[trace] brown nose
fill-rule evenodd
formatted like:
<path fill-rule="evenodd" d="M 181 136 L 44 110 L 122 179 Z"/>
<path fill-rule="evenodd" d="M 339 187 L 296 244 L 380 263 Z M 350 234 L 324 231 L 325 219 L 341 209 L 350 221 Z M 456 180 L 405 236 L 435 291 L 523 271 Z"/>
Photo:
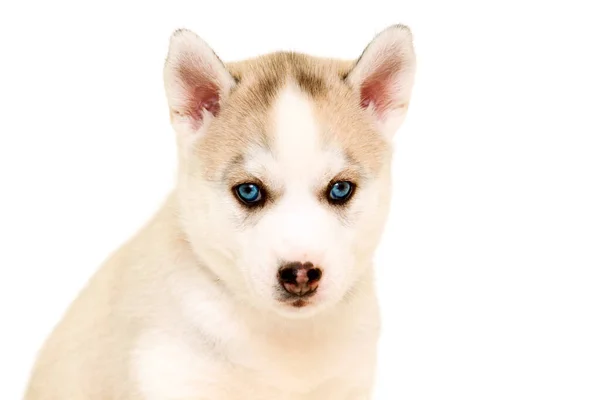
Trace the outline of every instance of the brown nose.
<path fill-rule="evenodd" d="M 292 262 L 284 265 L 279 269 L 278 276 L 281 286 L 289 293 L 298 296 L 303 296 L 314 293 L 317 289 L 322 275 L 322 271 L 310 262 L 300 263 L 302 262 Z"/>

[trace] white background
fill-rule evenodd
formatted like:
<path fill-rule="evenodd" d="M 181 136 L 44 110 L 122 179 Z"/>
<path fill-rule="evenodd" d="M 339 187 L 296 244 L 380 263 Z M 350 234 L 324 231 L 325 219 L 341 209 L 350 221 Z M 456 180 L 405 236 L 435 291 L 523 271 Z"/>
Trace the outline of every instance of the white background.
<path fill-rule="evenodd" d="M 37 349 L 82 285 L 106 257 L 149 218 L 172 187 L 176 162 L 174 142 L 163 92 L 162 69 L 169 36 L 176 27 L 189 27 L 201 35 L 228 62 L 278 49 L 305 51 L 316 55 L 349 58 L 357 57 L 376 32 L 399 21 L 413 29 L 419 65 L 413 101 L 406 124 L 396 136 L 393 212 L 377 258 L 384 320 L 377 399 L 600 399 L 600 29 L 592 2 L 520 2 L 408 1 L 319 2 L 195 1 L 167 1 L 159 5 L 130 2 L 3 2 L 0 11 L 0 399 L 20 399 Z"/>

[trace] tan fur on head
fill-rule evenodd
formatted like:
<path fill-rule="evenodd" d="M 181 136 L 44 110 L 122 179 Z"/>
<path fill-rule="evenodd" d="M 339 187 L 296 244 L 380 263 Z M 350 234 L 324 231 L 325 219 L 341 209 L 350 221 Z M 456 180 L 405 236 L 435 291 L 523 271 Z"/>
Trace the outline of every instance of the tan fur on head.
<path fill-rule="evenodd" d="M 177 187 L 153 220 L 101 267 L 48 340 L 39 357 L 26 396 L 27 400 L 57 399 L 94 400 L 118 399 L 159 400 L 190 399 L 233 400 L 283 399 L 368 399 L 373 381 L 379 325 L 378 310 L 373 281 L 372 259 L 384 226 L 390 202 L 391 138 L 404 118 L 410 98 L 415 66 L 410 30 L 396 25 L 379 34 L 355 61 L 318 58 L 299 53 L 278 52 L 243 61 L 224 63 L 204 41 L 187 29 L 173 33 L 164 70 L 165 89 L 180 156 Z M 280 281 L 282 267 L 292 265 L 318 267 L 318 282 L 312 281 L 310 296 L 298 300 Z M 261 202 L 251 204 L 240 197 L 239 186 L 247 183 L 259 189 Z M 341 182 L 351 189 L 341 201 L 333 191 Z"/>
<path fill-rule="evenodd" d="M 377 161 L 386 146 L 382 137 L 373 127 L 360 109 L 359 94 L 341 77 L 347 74 L 351 63 L 326 59 L 321 59 L 302 54 L 292 53 L 275 53 L 248 61 L 228 64 L 229 71 L 238 79 L 238 83 L 231 92 L 221 111 L 220 119 L 210 127 L 207 135 L 198 142 L 199 157 L 206 161 L 210 170 L 216 172 L 230 160 L 244 153 L 247 146 L 257 145 L 267 148 L 273 139 L 268 126 L 268 112 L 280 91 L 288 84 L 295 85 L 312 100 L 316 112 L 324 127 L 322 134 L 324 141 L 338 140 L 354 159 L 363 159 L 373 171 L 377 169 Z"/>

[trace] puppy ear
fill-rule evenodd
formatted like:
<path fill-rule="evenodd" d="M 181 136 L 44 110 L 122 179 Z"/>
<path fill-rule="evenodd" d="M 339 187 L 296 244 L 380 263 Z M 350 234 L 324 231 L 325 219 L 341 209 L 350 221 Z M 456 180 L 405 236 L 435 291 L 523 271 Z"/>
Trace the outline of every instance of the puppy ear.
<path fill-rule="evenodd" d="M 174 32 L 170 40 L 169 50 L 164 69 L 164 77 L 165 89 L 170 110 L 173 127 L 178 133 L 194 137 L 205 132 L 208 125 L 212 119 L 218 115 L 222 104 L 235 84 L 235 80 L 230 74 L 223 63 L 206 43 L 194 33 L 188 30 L 181 29 Z"/>
<path fill-rule="evenodd" d="M 409 28 L 401 25 L 396 25 L 388 28 L 377 35 L 366 48 L 346 78 L 349 83 L 359 91 L 361 106 L 370 113 L 383 133 L 389 137 L 393 136 L 405 118 L 412 91 L 416 62 L 412 42 L 412 36 Z"/>

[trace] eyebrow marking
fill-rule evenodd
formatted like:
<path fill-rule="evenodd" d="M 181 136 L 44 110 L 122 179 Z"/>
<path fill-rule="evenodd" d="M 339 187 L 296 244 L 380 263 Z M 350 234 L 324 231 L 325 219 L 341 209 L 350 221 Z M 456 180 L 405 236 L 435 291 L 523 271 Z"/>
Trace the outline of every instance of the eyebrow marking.
<path fill-rule="evenodd" d="M 244 163 L 245 159 L 243 154 L 238 154 L 229 161 L 227 165 L 223 170 L 222 174 L 221 175 L 221 179 L 222 181 L 226 181 L 228 176 L 232 175 L 233 171 L 234 170 L 242 167 Z"/>
<path fill-rule="evenodd" d="M 345 150 L 343 156 L 348 166 L 347 170 L 351 170 L 354 174 L 358 175 L 362 179 L 367 179 L 368 177 L 365 169 L 362 163 L 359 162 L 350 152 Z"/>

